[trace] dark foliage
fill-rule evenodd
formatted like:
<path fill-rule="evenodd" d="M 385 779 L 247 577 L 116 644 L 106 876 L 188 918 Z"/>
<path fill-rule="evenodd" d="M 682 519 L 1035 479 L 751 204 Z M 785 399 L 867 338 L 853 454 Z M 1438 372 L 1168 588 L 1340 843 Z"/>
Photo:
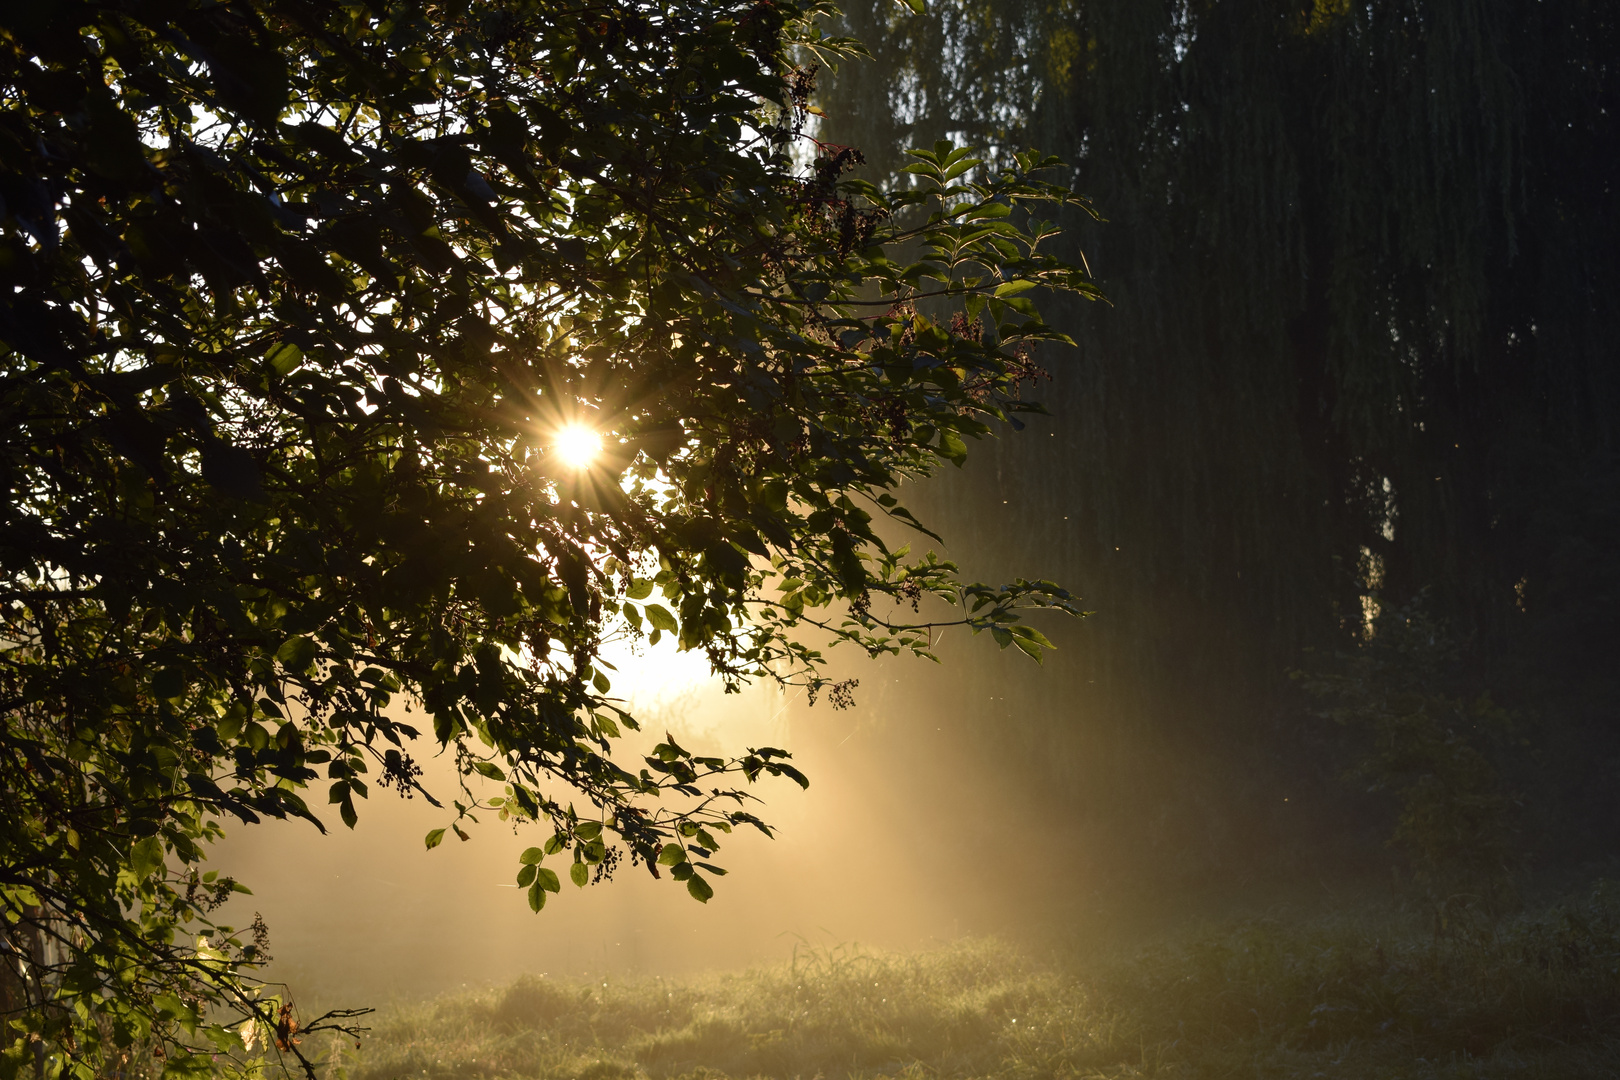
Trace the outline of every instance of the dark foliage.
<path fill-rule="evenodd" d="M 718 834 L 753 824 L 747 785 L 764 776 L 802 777 L 775 747 L 713 759 L 649 737 L 644 757 L 614 749 L 636 722 L 613 698 L 603 644 L 618 636 L 701 651 L 728 682 L 769 676 L 819 689 L 827 680 L 806 632 L 875 652 L 926 651 L 939 624 L 965 624 L 1038 657 L 1046 642 L 1017 615 L 1026 606 L 1076 610 L 1070 595 L 1046 581 L 987 586 L 960 580 L 950 564 L 881 542 L 875 520 L 913 521 L 891 493 L 1019 410 L 1027 343 L 1056 339 L 1022 291 L 1037 285 L 1094 293 L 1084 273 L 1047 254 L 1030 204 L 1079 201 L 1031 174 L 1055 163 L 1028 154 L 993 172 L 949 144 L 916 155 L 917 184 L 893 195 L 842 176 L 848 158 L 803 138 L 805 76 L 788 57 L 852 49 L 820 35 L 817 3 L 380 3 L 107 1 L 8 5 L 0 19 L 0 635 L 0 936 L 10 973 L 4 1068 L 86 1078 L 151 1053 L 176 1075 L 251 1063 L 345 1017 L 305 1024 L 252 984 L 264 935 L 213 925 L 206 916 L 235 886 L 197 869 L 222 820 L 319 819 L 301 794 L 316 782 L 351 827 L 370 777 L 423 797 L 412 739 L 451 752 L 465 782 L 428 847 L 482 814 L 547 826 L 516 872 L 537 912 L 561 880 L 543 861 L 562 852 L 575 885 L 610 875 L 622 856 L 707 901 Z M 914 294 L 946 297 L 986 321 L 971 335 L 916 314 Z M 602 445 L 588 465 L 558 450 L 571 426 Z M 923 594 L 958 606 L 938 619 L 911 606 Z"/>
<path fill-rule="evenodd" d="M 1096 610 L 1061 669 L 1079 704 L 1048 722 L 1053 687 L 1008 690 L 1008 720 L 1076 809 L 1135 837 L 1122 843 L 1201 870 L 1264 847 L 1268 818 L 1324 812 L 1339 768 L 1299 726 L 1311 722 L 1279 688 L 1303 647 L 1344 648 L 1366 634 L 1374 616 L 1427 590 L 1431 612 L 1453 626 L 1466 676 L 1525 718 L 1539 761 L 1529 841 L 1542 851 L 1575 858 L 1620 836 L 1620 683 L 1620 306 L 1620 219 L 1613 178 L 1620 174 L 1620 20 L 1613 5 L 1580 0 L 1353 4 L 1334 0 L 1013 0 L 940 0 L 923 19 L 897 18 L 884 3 L 850 4 L 846 25 L 870 44 L 877 62 L 847 65 L 823 85 L 828 137 L 861 145 L 879 173 L 898 167 L 897 147 L 950 132 L 1006 150 L 1032 142 L 1067 156 L 1108 222 L 1076 232 L 1113 305 L 1058 317 L 1080 344 L 1081 361 L 1056 370 L 1053 435 L 994 448 L 940 505 L 959 556 L 983 565 L 1060 567 Z M 1015 537 L 976 529 L 986 505 L 1025 521 Z M 982 693 L 953 685 L 941 694 L 985 700 L 1011 681 L 997 679 Z"/>

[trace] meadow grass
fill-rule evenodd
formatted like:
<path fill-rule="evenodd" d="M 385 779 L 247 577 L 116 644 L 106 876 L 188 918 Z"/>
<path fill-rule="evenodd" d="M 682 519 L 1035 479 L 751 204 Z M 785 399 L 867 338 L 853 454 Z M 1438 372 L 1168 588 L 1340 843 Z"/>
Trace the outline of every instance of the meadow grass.
<path fill-rule="evenodd" d="M 342 1052 L 347 1080 L 697 1080 L 981 1077 L 1026 1080 L 1051 1077 L 1620 1077 L 1620 889 L 1600 887 L 1580 899 L 1500 918 L 1465 912 L 1440 926 L 1430 913 L 1392 908 L 1376 915 L 1251 918 L 1178 931 L 1146 943 L 1111 949 L 1077 941 L 1039 956 L 996 940 L 972 940 L 917 954 L 880 954 L 849 948 L 798 951 L 791 964 L 683 980 L 646 977 L 576 982 L 526 977 L 507 987 L 387 1009 L 360 1050 Z"/>

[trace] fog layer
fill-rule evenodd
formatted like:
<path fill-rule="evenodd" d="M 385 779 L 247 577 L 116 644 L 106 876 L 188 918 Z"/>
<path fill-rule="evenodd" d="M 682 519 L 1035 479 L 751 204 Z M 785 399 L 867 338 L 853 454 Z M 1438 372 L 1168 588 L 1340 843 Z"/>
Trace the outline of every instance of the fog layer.
<path fill-rule="evenodd" d="M 271 930 L 272 977 L 289 982 L 297 993 L 370 1002 L 506 981 L 523 972 L 575 976 L 620 973 L 678 974 L 787 957 L 796 946 L 855 943 L 909 949 L 1007 925 L 995 912 L 1011 889 L 1024 915 L 1039 883 L 1065 877 L 1065 865 L 1042 863 L 1027 828 L 1010 829 L 1026 792 L 981 770 L 973 776 L 948 722 L 904 715 L 903 701 L 946 673 L 917 659 L 847 663 L 847 671 L 863 680 L 855 707 L 841 711 L 765 684 L 728 696 L 694 666 L 660 655 L 623 659 L 619 683 L 650 730 L 717 754 L 760 745 L 787 745 L 812 782 L 807 792 L 786 780 L 765 781 L 754 788 L 766 803 L 759 813 L 779 831 L 774 841 L 751 830 L 734 832 L 715 861 L 729 870 L 707 906 L 691 900 L 679 884 L 623 862 L 611 882 L 565 890 L 536 915 L 514 883 L 520 851 L 544 840 L 541 828 L 516 829 L 487 815 L 463 843 L 450 836 L 434 851 L 423 848 L 427 830 L 448 825 L 454 813 L 374 786 L 353 832 L 328 813 L 326 837 L 304 822 L 276 822 L 235 828 L 214 854 L 214 866 L 251 886 L 254 895 L 234 901 L 227 920 L 241 925 L 260 912 Z M 447 755 L 422 762 L 427 788 L 447 802 L 456 787 Z"/>

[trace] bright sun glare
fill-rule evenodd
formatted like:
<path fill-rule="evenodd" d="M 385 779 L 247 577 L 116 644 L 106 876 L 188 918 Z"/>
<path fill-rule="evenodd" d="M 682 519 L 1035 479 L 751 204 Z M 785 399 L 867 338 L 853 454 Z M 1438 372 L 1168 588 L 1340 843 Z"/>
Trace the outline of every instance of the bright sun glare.
<path fill-rule="evenodd" d="M 587 427 L 577 424 L 571 424 L 558 431 L 554 445 L 555 450 L 570 467 L 577 469 L 583 469 L 589 466 L 602 448 L 602 440 L 599 434 Z"/>

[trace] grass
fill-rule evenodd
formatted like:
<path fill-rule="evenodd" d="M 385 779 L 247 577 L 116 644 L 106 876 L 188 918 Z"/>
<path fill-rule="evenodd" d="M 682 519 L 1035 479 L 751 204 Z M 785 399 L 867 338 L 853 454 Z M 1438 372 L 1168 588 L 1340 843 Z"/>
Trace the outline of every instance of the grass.
<path fill-rule="evenodd" d="M 576 983 L 529 977 L 502 988 L 387 1011 L 361 1050 L 342 1053 L 347 1080 L 720 1080 L 724 1078 L 866 1078 L 1315 1077 L 1620 1077 L 1620 890 L 1601 887 L 1580 899 L 1505 918 L 1461 917 L 1439 931 L 1432 918 L 1394 909 L 1375 916 L 1252 919 L 1181 932 L 1126 952 L 1059 951 L 1041 959 L 994 940 L 976 940 L 916 955 L 871 954 L 850 948 L 798 952 L 790 965 L 682 981 L 647 978 Z"/>

